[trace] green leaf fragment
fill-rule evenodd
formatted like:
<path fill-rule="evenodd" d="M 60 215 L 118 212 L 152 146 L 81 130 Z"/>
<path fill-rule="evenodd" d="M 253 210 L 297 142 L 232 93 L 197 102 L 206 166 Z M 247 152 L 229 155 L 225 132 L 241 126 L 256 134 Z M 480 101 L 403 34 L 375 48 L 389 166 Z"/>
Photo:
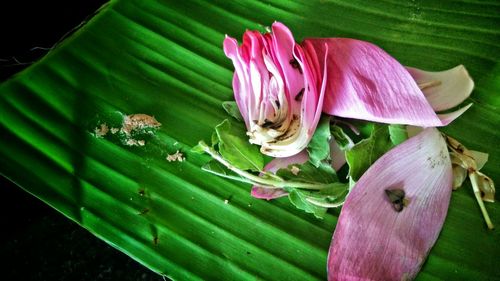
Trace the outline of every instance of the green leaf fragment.
<path fill-rule="evenodd" d="M 235 101 L 224 101 L 222 104 L 223 109 L 231 116 L 237 120 L 239 121 L 243 121 L 243 118 Z"/>
<path fill-rule="evenodd" d="M 340 149 L 344 151 L 350 149 L 353 145 L 354 147 L 354 143 L 347 133 L 346 134 L 342 128 L 343 127 L 341 127 L 337 125 L 331 125 L 330 127 L 330 131 L 333 138 L 340 148 Z"/>
<path fill-rule="evenodd" d="M 335 171 L 328 163 L 324 162 L 320 162 L 319 166 L 315 167 L 312 163 L 308 162 L 302 164 L 289 165 L 286 169 L 279 169 L 275 174 L 285 180 L 292 180 L 296 182 L 301 182 L 314 184 L 321 185 L 327 185 L 338 181 Z"/>
<path fill-rule="evenodd" d="M 200 143 L 198 143 L 198 144 L 191 148 L 191 152 L 199 154 L 204 154 L 205 152 L 203 145 Z"/>
<path fill-rule="evenodd" d="M 349 184 L 345 183 L 337 182 L 332 184 L 327 188 L 320 190 L 316 192 L 309 192 L 308 197 L 306 200 L 311 203 L 318 206 L 328 208 L 334 208 L 342 206 L 349 192 Z"/>
<path fill-rule="evenodd" d="M 368 168 L 380 157 L 394 146 L 390 136 L 388 125 L 375 124 L 371 136 L 367 139 L 365 139 L 356 144 L 352 149 L 346 152 L 346 156 L 347 162 L 350 168 L 349 175 L 356 182 Z"/>
<path fill-rule="evenodd" d="M 218 139 L 219 152 L 222 156 L 225 159 L 235 167 L 242 170 L 261 171 L 264 165 L 264 159 L 258 147 L 249 143 L 244 129 L 240 129 L 236 126 L 232 126 L 229 120 L 227 119 L 215 127 L 216 132 Z"/>
<path fill-rule="evenodd" d="M 307 200 L 307 196 L 305 192 L 301 190 L 294 189 L 290 191 L 288 197 L 290 201 L 295 207 L 308 213 L 312 213 L 316 218 L 323 219 L 327 211 L 327 208 L 318 206 L 314 204 Z"/>
<path fill-rule="evenodd" d="M 391 142 L 395 145 L 397 145 L 403 142 L 408 139 L 408 136 L 407 132 L 406 127 L 405 125 L 394 125 L 392 124 L 388 126 Z"/>
<path fill-rule="evenodd" d="M 217 133 L 215 132 L 213 132 L 211 136 L 211 145 L 213 149 L 219 142 L 219 139 Z"/>
<path fill-rule="evenodd" d="M 330 148 L 329 141 L 331 137 L 330 128 L 330 116 L 327 115 L 323 115 L 320 120 L 317 127 L 315 132 L 307 148 L 309 156 L 309 160 L 314 166 L 318 167 L 321 161 L 329 158 L 330 154 Z"/>
<path fill-rule="evenodd" d="M 217 161 L 216 160 L 212 160 L 203 166 L 202 165 L 202 170 L 216 175 L 222 177 L 237 181 L 242 182 L 253 184 L 253 182 L 252 181 L 240 176 L 226 168 L 226 167 Z"/>

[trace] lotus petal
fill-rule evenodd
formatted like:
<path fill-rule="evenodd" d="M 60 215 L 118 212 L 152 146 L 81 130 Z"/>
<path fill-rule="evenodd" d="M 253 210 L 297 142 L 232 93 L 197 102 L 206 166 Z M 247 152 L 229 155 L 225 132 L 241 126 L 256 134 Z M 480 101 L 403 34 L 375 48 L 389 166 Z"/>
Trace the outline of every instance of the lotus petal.
<path fill-rule="evenodd" d="M 313 135 L 321 114 L 326 81 L 326 67 L 319 69 L 319 62 L 312 61 L 304 52 L 301 46 L 295 43 L 293 36 L 289 29 L 281 23 L 275 22 L 272 26 L 272 33 L 262 34 L 256 31 L 245 31 L 243 38 L 243 44 L 239 46 L 237 40 L 227 36 L 224 41 L 224 51 L 227 57 L 232 60 L 235 70 L 233 78 L 233 87 L 235 99 L 245 123 L 250 142 L 261 146 L 261 153 L 274 157 L 287 157 L 298 153 L 306 147 Z M 324 64 L 325 56 L 319 60 Z"/>
<path fill-rule="evenodd" d="M 438 117 L 441 121 L 443 125 L 446 125 L 450 123 L 455 119 L 457 118 L 470 108 L 472 105 L 472 103 L 469 104 L 455 111 L 449 113 L 443 114 L 438 114 Z"/>
<path fill-rule="evenodd" d="M 319 38 L 317 39 L 306 39 L 303 43 L 304 49 L 311 57 L 318 57 L 317 61 L 323 66 L 321 58 L 327 57 L 326 63 L 328 74 L 326 78 L 327 82 L 323 112 L 336 116 L 373 121 L 392 124 L 402 124 L 426 127 L 445 126 L 460 114 L 447 115 L 445 119 L 440 120 L 413 78 L 403 66 L 383 50 L 375 45 L 368 42 L 345 38 Z"/>
<path fill-rule="evenodd" d="M 376 161 L 359 180 L 349 195 L 342 209 L 330 248 L 328 262 L 328 280 L 410 280 L 415 277 L 439 234 L 446 216 L 452 189 L 452 168 L 446 144 L 441 134 L 434 128 L 428 128 L 416 136 L 409 139 L 388 152 Z M 401 191 L 405 191 L 398 207 L 389 200 L 401 195 Z M 400 191 L 388 196 L 388 191 Z"/>
<path fill-rule="evenodd" d="M 332 163 L 332 167 L 337 171 L 347 162 L 345 154 L 345 152 L 341 150 L 340 146 L 338 145 L 336 141 L 332 138 L 329 143 L 330 143 L 330 156 Z"/>
<path fill-rule="evenodd" d="M 462 103 L 465 99 L 469 97 L 474 87 L 474 83 L 463 65 L 459 65 L 451 69 L 438 72 L 430 72 L 410 67 L 405 67 L 418 85 L 424 94 L 427 100 L 435 111 L 440 111 L 452 108 Z"/>

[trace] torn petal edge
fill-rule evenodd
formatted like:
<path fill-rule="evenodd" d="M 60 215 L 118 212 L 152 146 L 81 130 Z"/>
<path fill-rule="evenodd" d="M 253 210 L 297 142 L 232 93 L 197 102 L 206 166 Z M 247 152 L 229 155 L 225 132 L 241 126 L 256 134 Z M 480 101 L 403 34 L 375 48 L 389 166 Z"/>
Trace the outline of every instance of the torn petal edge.
<path fill-rule="evenodd" d="M 411 67 L 405 67 L 413 78 L 414 78 L 430 104 L 435 111 L 443 111 L 454 107 L 460 104 L 469 97 L 474 88 L 474 82 L 463 65 L 459 65 L 447 70 L 435 72 L 426 71 Z"/>
<path fill-rule="evenodd" d="M 445 126 L 449 124 L 454 120 L 460 116 L 466 111 L 474 104 L 470 103 L 464 107 L 450 113 L 442 114 L 438 114 L 439 119 L 442 121 L 443 126 Z"/>

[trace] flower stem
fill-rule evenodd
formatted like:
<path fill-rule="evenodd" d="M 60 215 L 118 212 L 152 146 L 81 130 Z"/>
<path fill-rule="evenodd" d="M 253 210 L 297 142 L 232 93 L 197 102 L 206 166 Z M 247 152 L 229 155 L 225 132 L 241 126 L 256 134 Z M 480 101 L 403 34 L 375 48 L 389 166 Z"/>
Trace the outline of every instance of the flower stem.
<path fill-rule="evenodd" d="M 469 173 L 469 178 L 470 178 L 474 193 L 475 196 L 481 210 L 482 214 L 489 229 L 494 229 L 494 226 L 491 221 L 487 211 L 484 205 L 484 203 L 481 197 L 481 192 L 479 188 L 478 180 L 478 176 L 476 172 L 477 171 L 474 171 Z"/>
<path fill-rule="evenodd" d="M 289 187 L 305 189 L 319 190 L 328 187 L 328 185 L 322 185 L 307 183 L 300 182 L 286 181 L 275 175 L 273 178 L 263 178 L 243 170 L 237 168 L 232 165 L 222 157 L 219 153 L 202 141 L 200 141 L 199 144 L 203 149 L 203 151 L 210 155 L 212 158 L 220 163 L 230 170 L 234 172 L 240 176 L 249 180 L 254 184 L 266 188 L 273 189 Z"/>

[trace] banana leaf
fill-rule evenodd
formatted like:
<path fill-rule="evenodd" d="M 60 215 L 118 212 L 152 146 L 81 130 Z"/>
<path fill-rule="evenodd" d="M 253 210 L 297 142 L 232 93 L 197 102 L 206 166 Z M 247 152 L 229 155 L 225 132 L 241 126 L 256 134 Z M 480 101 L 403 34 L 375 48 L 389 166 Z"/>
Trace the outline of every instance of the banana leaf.
<path fill-rule="evenodd" d="M 0 173 L 97 236 L 154 271 L 177 280 L 325 280 L 327 251 L 340 210 L 331 210 L 325 219 L 319 220 L 290 206 L 286 199 L 269 202 L 250 198 L 250 186 L 216 177 L 200 170 L 209 157 L 191 153 L 189 149 L 202 139 L 209 140 L 214 126 L 226 117 L 220 102 L 232 99 L 232 64 L 224 55 L 221 46 L 225 34 L 239 38 L 246 29 L 263 29 L 277 19 L 288 25 L 299 42 L 306 37 L 350 37 L 370 41 L 382 47 L 405 65 L 436 71 L 464 64 L 477 84 L 470 101 L 475 105 L 444 131 L 459 140 L 470 149 L 489 152 L 491 158 L 482 171 L 500 182 L 500 20 L 500 3 L 493 1 L 398 1 L 394 0 L 372 1 L 242 1 L 192 1 L 116 0 L 107 4 L 90 20 L 38 62 L 0 85 L 0 119 L 2 135 L 0 142 Z M 500 280 L 500 231 L 487 231 L 469 184 L 453 193 L 449 212 L 441 234 L 417 280 Z M 93 130 L 98 122 L 111 122 L 133 112 L 154 115 L 163 127 L 143 146 L 127 146 L 115 140 L 94 137 Z M 494 224 L 500 225 L 500 208 L 498 203 L 485 203 Z M 169 162 L 164 158 L 178 150 L 184 154 L 186 162 Z"/>

